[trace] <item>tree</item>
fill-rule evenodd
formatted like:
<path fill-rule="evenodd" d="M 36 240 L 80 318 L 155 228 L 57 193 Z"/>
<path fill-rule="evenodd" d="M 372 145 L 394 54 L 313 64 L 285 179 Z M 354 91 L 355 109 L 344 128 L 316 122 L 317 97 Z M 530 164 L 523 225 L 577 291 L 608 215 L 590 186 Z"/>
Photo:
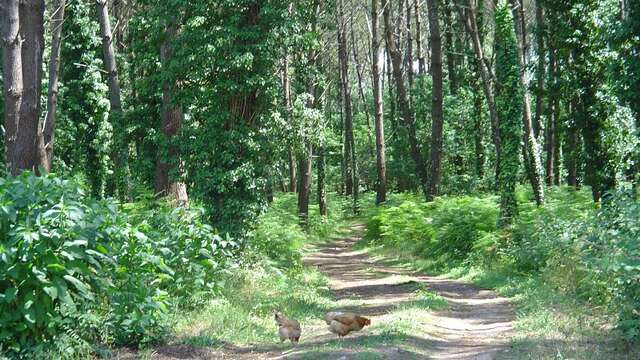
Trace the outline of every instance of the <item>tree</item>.
<path fill-rule="evenodd" d="M 429 172 L 427 190 L 427 201 L 432 201 L 437 194 L 442 175 L 441 170 L 444 120 L 443 117 L 443 91 L 442 54 L 439 18 L 439 6 L 437 0 L 428 0 L 427 2 L 429 17 L 429 22 L 431 53 L 432 97 L 432 105 L 431 110 L 432 114 L 431 142 L 430 151 Z"/>
<path fill-rule="evenodd" d="M 113 159 L 115 163 L 116 188 L 118 197 L 123 200 L 129 198 L 131 189 L 129 174 L 128 158 L 129 154 L 128 144 L 126 140 L 127 136 L 124 126 L 124 119 L 121 98 L 121 92 L 115 53 L 113 42 L 113 38 L 108 11 L 107 0 L 96 0 L 98 19 L 103 48 L 103 57 L 105 69 L 107 73 L 107 79 L 109 90 L 110 112 L 111 122 L 115 132 L 114 140 Z"/>
<path fill-rule="evenodd" d="M 396 86 L 398 107 L 399 107 L 403 124 L 406 131 L 410 149 L 409 150 L 415 166 L 415 170 L 418 176 L 423 194 L 428 200 L 427 179 L 427 172 L 416 134 L 415 116 L 410 106 L 406 88 L 402 74 L 402 57 L 398 48 L 398 44 L 393 33 L 398 29 L 395 30 L 391 22 L 391 6 L 389 0 L 383 0 L 383 12 L 385 31 L 386 44 L 388 53 L 391 60 L 392 70 L 394 81 Z"/>
<path fill-rule="evenodd" d="M 371 22 L 372 36 L 371 42 L 372 46 L 372 87 L 374 103 L 375 126 L 376 144 L 376 167 L 378 176 L 376 190 L 376 204 L 380 204 L 386 201 L 386 169 L 385 146 L 384 123 L 383 101 L 382 101 L 381 70 L 380 41 L 378 34 L 378 22 L 379 18 L 378 9 L 379 0 L 371 0 L 371 14 L 372 18 Z"/>
<path fill-rule="evenodd" d="M 51 18 L 50 30 L 52 35 L 51 46 L 51 53 L 49 63 L 49 73 L 47 103 L 47 111 L 44 123 L 39 129 L 42 134 L 38 135 L 39 141 L 38 145 L 40 164 L 47 172 L 51 171 L 53 159 L 54 135 L 58 97 L 58 84 L 60 64 L 60 55 L 62 43 L 62 33 L 66 2 L 65 0 L 57 0 L 54 6 L 54 12 Z"/>
<path fill-rule="evenodd" d="M 499 125 L 500 141 L 503 147 L 500 158 L 498 184 L 500 195 L 500 213 L 498 223 L 498 227 L 505 227 L 511 224 L 517 213 L 517 203 L 515 192 L 520 164 L 520 142 L 522 138 L 522 115 L 523 91 L 520 81 L 520 68 L 518 58 L 518 49 L 513 20 L 507 4 L 501 3 L 496 7 L 495 16 L 496 81 L 495 89 L 496 101 L 499 117 Z"/>
<path fill-rule="evenodd" d="M 22 69 L 22 51 L 21 46 L 22 42 L 20 32 L 19 0 L 3 0 L 0 3 L 0 13 L 2 20 L 0 25 L 2 26 L 3 68 L 5 115 L 5 134 L 6 160 L 9 172 L 16 176 L 20 170 L 18 166 L 16 150 L 16 142 L 19 129 L 20 119 L 20 109 L 24 90 L 23 86 Z"/>
<path fill-rule="evenodd" d="M 492 87 L 492 83 L 495 79 L 484 53 L 480 28 L 478 21 L 478 5 L 476 0 L 467 0 L 466 5 L 466 14 L 463 10 L 463 7 L 457 6 L 458 13 L 460 20 L 463 24 L 470 39 L 476 58 L 485 97 L 489 111 L 490 117 L 492 139 L 495 149 L 497 161 L 496 162 L 496 179 L 499 179 L 502 151 L 502 146 L 500 140 L 498 111 Z"/>
<path fill-rule="evenodd" d="M 186 184 L 180 180 L 184 167 L 178 153 L 178 147 L 173 142 L 181 127 L 184 120 L 184 113 L 181 105 L 176 103 L 175 91 L 179 90 L 178 83 L 172 76 L 172 58 L 173 54 L 172 47 L 177 35 L 179 35 L 179 26 L 176 19 L 172 18 L 166 26 L 165 39 L 160 49 L 160 58 L 164 72 L 162 87 L 162 116 L 161 132 L 163 136 L 159 148 L 159 153 L 156 163 L 155 190 L 156 194 L 167 196 L 176 201 L 181 206 L 188 206 L 188 197 Z"/>
<path fill-rule="evenodd" d="M 339 0 L 338 11 L 338 20 L 339 24 L 338 35 L 338 46 L 342 92 L 343 97 L 342 102 L 344 110 L 344 135 L 345 177 L 346 195 L 354 195 L 354 201 L 357 201 L 357 184 L 355 180 L 357 176 L 356 171 L 355 158 L 355 150 L 353 130 L 353 116 L 351 90 L 348 67 L 349 69 L 347 46 L 347 19 L 344 10 L 344 0 Z"/>
<path fill-rule="evenodd" d="M 27 0 L 20 2 L 12 0 L 3 0 L 0 4 L 0 12 L 2 19 L 3 74 L 5 94 L 5 142 L 7 150 L 6 161 L 11 174 L 16 175 L 25 170 L 32 170 L 38 172 L 38 165 L 42 163 L 39 157 L 41 153 L 38 149 L 38 145 L 44 143 L 38 137 L 43 135 L 39 128 L 40 99 L 44 42 L 44 0 Z"/>
<path fill-rule="evenodd" d="M 519 39 L 517 42 L 520 50 L 518 58 L 520 69 L 520 82 L 523 90 L 523 120 L 524 130 L 523 143 L 524 141 L 523 154 L 527 173 L 538 207 L 544 203 L 544 189 L 542 181 L 542 167 L 539 152 L 538 143 L 533 130 L 530 104 L 528 88 L 529 84 L 526 71 L 527 67 L 527 51 L 528 47 L 527 32 L 524 4 L 524 0 L 510 0 L 513 7 L 514 22 L 516 33 Z"/>

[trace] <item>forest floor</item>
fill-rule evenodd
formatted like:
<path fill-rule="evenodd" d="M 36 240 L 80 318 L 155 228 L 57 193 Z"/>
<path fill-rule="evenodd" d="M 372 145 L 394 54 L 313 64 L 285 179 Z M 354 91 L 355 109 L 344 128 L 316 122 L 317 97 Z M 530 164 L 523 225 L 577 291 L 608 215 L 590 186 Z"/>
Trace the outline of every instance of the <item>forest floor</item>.
<path fill-rule="evenodd" d="M 144 357 L 158 360 L 183 359 L 419 359 L 482 359 L 509 358 L 510 344 L 514 314 L 509 302 L 494 293 L 460 281 L 428 276 L 412 271 L 405 267 L 392 265 L 383 257 L 369 255 L 366 250 L 357 250 L 356 244 L 361 238 L 364 228 L 362 224 L 354 224 L 347 236 L 315 246 L 304 259 L 305 265 L 318 268 L 328 279 L 337 310 L 348 310 L 371 318 L 372 324 L 362 331 L 351 334 L 341 340 L 327 330 L 323 320 L 303 325 L 302 336 L 298 345 L 281 344 L 238 347 L 230 344 L 214 347 L 195 347 L 188 345 L 168 345 L 154 349 Z"/>

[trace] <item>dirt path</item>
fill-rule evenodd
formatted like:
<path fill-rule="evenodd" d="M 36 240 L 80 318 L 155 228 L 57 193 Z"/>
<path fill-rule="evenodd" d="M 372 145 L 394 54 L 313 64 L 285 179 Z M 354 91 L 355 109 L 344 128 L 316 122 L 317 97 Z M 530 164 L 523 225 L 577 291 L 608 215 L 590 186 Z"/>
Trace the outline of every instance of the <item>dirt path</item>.
<path fill-rule="evenodd" d="M 320 324 L 304 329 L 300 344 L 294 347 L 238 348 L 228 346 L 218 350 L 199 349 L 174 347 L 159 349 L 154 359 L 373 359 L 493 359 L 508 352 L 509 337 L 512 325 L 513 313 L 506 299 L 498 297 L 492 292 L 458 281 L 427 276 L 399 267 L 385 265 L 383 259 L 370 257 L 366 252 L 352 249 L 363 232 L 363 225 L 354 225 L 350 236 L 318 247 L 304 262 L 310 266 L 316 266 L 329 278 L 330 286 L 336 297 L 336 309 L 353 311 L 371 318 L 373 324 L 360 332 L 351 334 L 343 340 L 338 340 Z M 446 299 L 447 309 L 434 311 L 418 299 L 421 292 L 431 294 L 436 293 L 441 302 Z"/>

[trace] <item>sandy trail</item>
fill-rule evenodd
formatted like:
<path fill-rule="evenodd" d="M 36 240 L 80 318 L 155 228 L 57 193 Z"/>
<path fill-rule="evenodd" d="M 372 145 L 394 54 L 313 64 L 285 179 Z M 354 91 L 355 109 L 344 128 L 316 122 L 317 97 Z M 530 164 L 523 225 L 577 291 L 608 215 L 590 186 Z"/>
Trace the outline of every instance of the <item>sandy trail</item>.
<path fill-rule="evenodd" d="M 336 337 L 323 328 L 304 329 L 301 343 L 295 347 L 284 349 L 280 347 L 252 347 L 242 348 L 227 346 L 220 349 L 198 349 L 186 346 L 168 346 L 157 349 L 152 359 L 334 359 L 343 360 L 368 358 L 362 351 L 361 343 L 369 341 L 371 357 L 389 359 L 494 359 L 509 351 L 509 343 L 514 315 L 507 299 L 499 297 L 494 293 L 460 281 L 428 276 L 410 271 L 404 268 L 386 265 L 383 259 L 370 257 L 366 252 L 352 249 L 363 232 L 363 225 L 354 225 L 349 236 L 320 246 L 304 260 L 306 265 L 315 266 L 328 277 L 337 302 L 346 301 L 355 301 L 357 305 L 336 308 L 355 312 L 372 318 L 372 326 L 360 332 L 351 334 L 342 342 L 337 343 Z M 375 332 L 376 324 L 387 324 L 395 320 L 396 310 L 414 299 L 418 288 L 425 288 L 443 297 L 450 304 L 446 310 L 428 312 L 429 323 L 420 323 L 416 334 L 405 334 L 394 342 L 386 341 Z M 325 346 L 327 351 L 319 354 Z"/>

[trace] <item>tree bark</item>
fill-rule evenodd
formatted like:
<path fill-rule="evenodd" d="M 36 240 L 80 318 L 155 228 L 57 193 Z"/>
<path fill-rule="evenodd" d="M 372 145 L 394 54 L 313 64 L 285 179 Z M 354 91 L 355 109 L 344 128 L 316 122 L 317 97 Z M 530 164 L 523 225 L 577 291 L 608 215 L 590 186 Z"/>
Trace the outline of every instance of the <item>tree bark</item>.
<path fill-rule="evenodd" d="M 381 77 L 380 73 L 381 65 L 379 49 L 380 49 L 380 40 L 378 34 L 378 19 L 379 21 L 378 8 L 379 0 L 371 0 L 372 12 L 372 73 L 373 81 L 372 86 L 374 102 L 374 106 L 376 143 L 376 166 L 378 178 L 376 189 L 376 204 L 380 204 L 386 201 L 386 169 L 385 146 L 384 123 L 384 119 L 381 82 Z"/>
<path fill-rule="evenodd" d="M 387 49 L 390 56 L 393 69 L 393 76 L 396 84 L 397 98 L 403 124 L 407 131 L 410 148 L 410 153 L 415 165 L 416 172 L 419 178 L 422 191 L 425 197 L 428 198 L 427 181 L 427 173 L 424 162 L 418 143 L 416 135 L 415 117 L 410 107 L 404 81 L 402 74 L 402 58 L 397 46 L 396 40 L 394 38 L 394 30 L 391 23 L 391 8 L 389 0 L 383 0 L 383 14 L 385 26 L 386 39 Z"/>
<path fill-rule="evenodd" d="M 9 172 L 13 175 L 18 175 L 19 171 L 16 150 L 16 140 L 19 129 L 20 117 L 20 111 L 24 90 L 23 86 L 22 67 L 22 58 L 21 51 L 22 39 L 20 35 L 20 27 L 19 4 L 19 0 L 0 0 L 0 14 L 2 18 L 0 24 L 2 32 L 3 78 L 4 83 L 5 117 L 5 134 L 6 160 Z"/>
<path fill-rule="evenodd" d="M 344 12 L 344 5 L 343 0 L 339 0 L 339 19 L 338 44 L 342 92 L 343 97 L 344 119 L 344 128 L 345 134 L 344 139 L 345 177 L 346 195 L 351 195 L 355 193 L 355 186 L 354 182 L 355 168 L 353 153 L 354 138 L 353 135 L 353 120 L 352 101 L 348 70 L 348 59 L 346 31 L 346 18 Z"/>
<path fill-rule="evenodd" d="M 517 43 L 520 49 L 518 59 L 520 66 L 520 81 L 523 91 L 523 138 L 524 146 L 523 153 L 528 170 L 527 172 L 537 205 L 539 206 L 544 203 L 544 189 L 542 179 L 542 165 L 539 154 L 539 149 L 537 140 L 533 132 L 531 114 L 529 91 L 528 90 L 529 85 L 526 72 L 527 66 L 527 52 L 528 46 L 526 22 L 523 0 L 511 0 L 514 19 L 515 31 L 518 40 Z"/>
<path fill-rule="evenodd" d="M 313 152 L 311 143 L 305 146 L 305 153 L 299 161 L 299 169 L 301 170 L 298 197 L 298 213 L 301 225 L 305 226 L 308 224 L 309 198 L 312 173 L 312 160 Z"/>
<path fill-rule="evenodd" d="M 184 117 L 182 106 L 176 102 L 176 91 L 179 85 L 176 80 L 166 80 L 170 77 L 170 66 L 173 56 L 172 44 L 179 32 L 179 28 L 174 18 L 165 29 L 165 39 L 160 49 L 160 61 L 165 72 L 162 87 L 162 118 L 161 131 L 165 144 L 161 143 L 158 148 L 166 147 L 166 154 L 161 149 L 156 162 L 155 193 L 163 196 L 167 196 L 185 208 L 188 204 L 188 197 L 186 184 L 179 180 L 183 175 L 183 166 L 177 146 L 172 143 L 180 130 Z"/>
<path fill-rule="evenodd" d="M 429 16 L 429 23 L 431 54 L 432 94 L 432 124 L 429 167 L 429 173 L 427 191 L 427 201 L 432 201 L 437 196 L 442 175 L 441 170 L 443 139 L 443 127 L 444 123 L 443 114 L 443 84 L 442 61 L 442 46 L 439 21 L 439 9 L 438 0 L 427 0 L 427 4 Z"/>
<path fill-rule="evenodd" d="M 426 64 L 425 59 L 423 55 L 422 40 L 422 26 L 420 10 L 420 6 L 421 0 L 414 0 L 414 7 L 416 27 L 416 51 L 418 59 L 418 66 L 419 64 L 418 71 L 419 75 L 423 75 L 426 74 Z"/>
<path fill-rule="evenodd" d="M 474 140 L 476 160 L 475 165 L 476 175 L 479 179 L 484 177 L 485 158 L 485 153 L 483 141 L 483 123 L 482 118 L 483 114 L 481 92 L 477 79 L 474 82 L 474 93 L 473 97 L 474 105 Z"/>
<path fill-rule="evenodd" d="M 128 163 L 128 146 L 126 138 L 121 100 L 121 94 L 112 35 L 108 11 L 107 0 L 96 0 L 97 9 L 102 41 L 104 63 L 105 69 L 108 75 L 108 81 L 110 108 L 110 115 L 114 129 L 114 148 L 112 152 L 114 157 L 116 177 L 116 188 L 118 197 L 122 200 L 130 198 L 129 166 Z"/>
<path fill-rule="evenodd" d="M 412 13 L 411 0 L 406 0 L 406 35 L 407 37 L 406 70 L 408 78 L 409 90 L 410 94 L 413 90 L 414 76 L 413 65 L 414 61 L 413 54 L 413 35 L 411 26 L 412 18 Z"/>
<path fill-rule="evenodd" d="M 327 216 L 328 212 L 326 200 L 325 183 L 326 172 L 325 169 L 325 149 L 324 144 L 318 148 L 317 161 L 317 200 L 319 208 L 319 212 L 321 216 Z"/>
<path fill-rule="evenodd" d="M 18 130 L 15 145 L 15 163 L 18 170 L 32 170 L 38 173 L 39 158 L 38 145 L 40 141 L 38 137 L 43 134 L 39 131 L 40 100 L 44 42 L 44 11 L 45 7 L 44 0 L 28 0 L 20 2 L 19 11 L 19 29 L 22 42 L 21 57 L 23 89 L 22 100 L 20 106 Z"/>
<path fill-rule="evenodd" d="M 288 54 L 285 54 L 283 61 L 283 72 L 282 76 L 283 96 L 284 103 L 287 119 L 291 123 L 291 92 L 289 74 L 289 63 Z M 289 192 L 293 193 L 297 192 L 297 185 L 296 162 L 295 155 L 290 147 L 288 150 L 289 176 Z"/>
<path fill-rule="evenodd" d="M 39 138 L 39 155 L 40 163 L 46 172 L 50 172 L 52 167 L 54 144 L 54 136 L 57 106 L 58 97 L 60 57 L 60 53 L 62 42 L 62 30 L 64 19 L 66 0 L 57 0 L 51 20 L 51 32 L 52 36 L 51 47 L 51 53 L 49 63 L 49 73 L 47 103 L 47 111 L 44 123 L 40 128 L 42 134 Z"/>

